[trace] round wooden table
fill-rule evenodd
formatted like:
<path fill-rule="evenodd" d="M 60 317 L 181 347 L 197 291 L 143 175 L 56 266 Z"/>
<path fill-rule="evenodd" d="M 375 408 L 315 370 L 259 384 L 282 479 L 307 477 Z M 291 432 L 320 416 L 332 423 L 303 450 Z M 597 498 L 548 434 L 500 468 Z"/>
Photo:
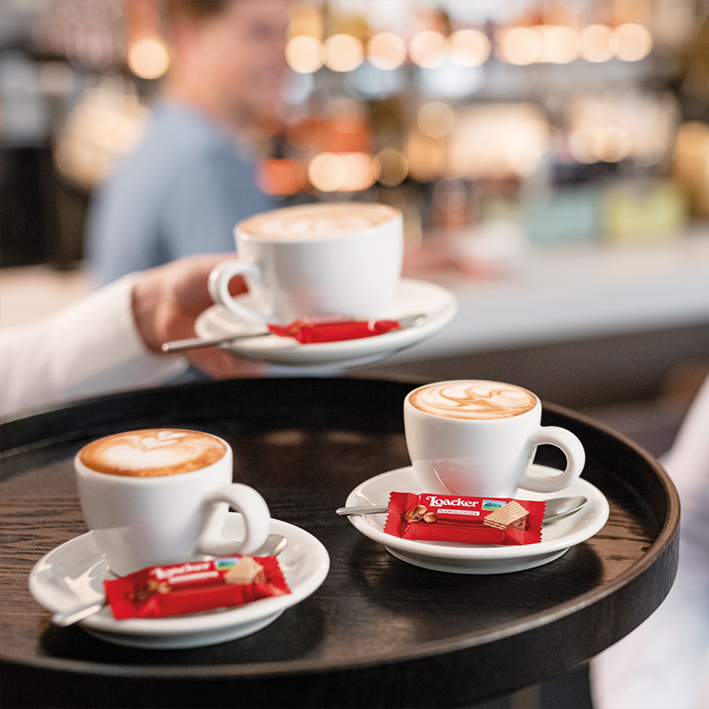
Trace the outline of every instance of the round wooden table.
<path fill-rule="evenodd" d="M 190 706 L 352 706 L 446 706 L 468 703 L 516 690 L 583 663 L 631 631 L 657 608 L 671 587 L 677 569 L 679 504 L 675 489 L 657 462 L 641 449 L 602 426 L 551 405 L 544 405 L 544 423 L 566 426 L 582 440 L 589 456 L 584 476 L 610 499 L 611 515 L 602 531 L 548 565 L 512 574 L 481 576 L 438 573 L 401 562 L 334 513 L 357 484 L 379 473 L 410 464 L 403 436 L 402 401 L 412 384 L 349 378 L 272 379 L 182 385 L 100 398 L 4 423 L 0 429 L 2 449 L 1 645 L 0 668 L 4 706 Z M 85 532 L 73 478 L 72 457 L 89 440 L 123 430 L 164 426 L 194 428 L 221 435 L 235 448 L 235 476 L 262 491 L 274 517 L 303 527 L 323 542 L 332 558 L 329 576 L 314 594 L 254 635 L 220 645 L 186 650 L 155 651 L 126 648 L 100 641 L 78 627 L 58 628 L 28 593 L 27 576 L 38 559 L 59 544 Z M 542 447 L 540 462 L 552 464 L 548 447 Z"/>

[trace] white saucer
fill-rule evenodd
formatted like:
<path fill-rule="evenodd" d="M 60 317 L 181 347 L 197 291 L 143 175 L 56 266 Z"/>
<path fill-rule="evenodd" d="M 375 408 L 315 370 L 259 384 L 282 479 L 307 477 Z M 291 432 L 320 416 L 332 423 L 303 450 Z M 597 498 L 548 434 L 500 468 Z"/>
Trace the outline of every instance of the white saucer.
<path fill-rule="evenodd" d="M 609 504 L 604 495 L 593 485 L 580 478 L 564 490 L 544 494 L 518 489 L 516 499 L 546 500 L 556 497 L 583 495 L 589 500 L 581 511 L 543 527 L 541 543 L 522 546 L 465 545 L 453 543 L 440 543 L 400 539 L 383 531 L 387 514 L 350 516 L 349 521 L 364 535 L 383 544 L 392 555 L 410 564 L 433 570 L 465 574 L 496 574 L 513 572 L 533 568 L 557 559 L 571 547 L 584 541 L 594 535 L 603 527 L 609 516 Z M 391 491 L 420 493 L 427 492 L 419 483 L 413 468 L 409 466 L 378 475 L 363 482 L 350 493 L 346 502 L 346 506 L 387 505 Z M 535 466 L 542 475 L 545 466 Z"/>
<path fill-rule="evenodd" d="M 449 322 L 457 312 L 457 300 L 451 292 L 437 285 L 419 280 L 401 279 L 393 300 L 380 319 L 398 319 L 405 316 L 421 313 L 429 316 L 422 325 L 367 338 L 329 343 L 302 344 L 291 338 L 286 338 L 271 334 L 251 339 L 237 340 L 222 346 L 236 355 L 272 364 L 296 366 L 319 366 L 333 364 L 350 367 L 377 361 L 420 342 L 431 336 Z M 205 311 L 197 318 L 195 329 L 198 336 L 204 338 L 222 337 L 243 332 L 253 332 L 255 327 L 221 305 L 214 305 Z M 234 299 L 247 307 L 251 307 L 251 296 L 247 293 Z"/>
<path fill-rule="evenodd" d="M 310 595 L 321 585 L 329 570 L 329 556 L 322 543 L 306 531 L 288 523 L 271 519 L 271 533 L 284 535 L 288 540 L 288 547 L 278 558 L 291 592 L 287 595 L 263 599 L 239 607 L 158 619 L 139 619 L 115 620 L 107 605 L 100 612 L 81 621 L 80 625 L 90 634 L 116 644 L 151 649 L 169 649 L 197 647 L 221 643 L 252 634 L 273 622 L 289 607 L 298 603 Z M 52 613 L 68 610 L 80 604 L 103 599 L 103 578 L 115 578 L 109 571 L 105 558 L 96 545 L 90 531 L 61 545 L 43 557 L 34 567 L 29 578 L 29 590 L 37 602 Z M 229 512 L 224 529 L 225 536 L 235 539 L 242 538 L 244 533 L 243 519 L 240 514 Z"/>

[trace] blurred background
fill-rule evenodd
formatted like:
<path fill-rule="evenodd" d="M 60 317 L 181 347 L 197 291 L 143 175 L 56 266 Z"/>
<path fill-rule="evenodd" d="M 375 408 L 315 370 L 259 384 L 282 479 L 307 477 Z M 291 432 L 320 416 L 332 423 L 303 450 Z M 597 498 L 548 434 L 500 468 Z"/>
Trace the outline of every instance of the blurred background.
<path fill-rule="evenodd" d="M 455 292 L 462 304 L 458 317 L 438 338 L 391 360 L 356 371 L 362 375 L 499 378 L 531 387 L 550 400 L 587 410 L 662 400 L 681 412 L 709 366 L 709 0 L 306 0 L 292 3 L 287 58 L 290 69 L 279 109 L 250 127 L 248 136 L 257 157 L 258 186 L 284 205 L 317 200 L 374 200 L 402 209 L 409 254 L 441 243 L 452 257 L 442 264 L 423 258 L 414 276 L 441 283 Z M 161 37 L 159 10 L 155 0 L 3 0 L 0 7 L 0 325 L 6 327 L 29 321 L 78 297 L 90 288 L 83 264 L 85 215 L 93 190 L 140 137 L 151 104 L 170 65 L 170 52 Z"/>

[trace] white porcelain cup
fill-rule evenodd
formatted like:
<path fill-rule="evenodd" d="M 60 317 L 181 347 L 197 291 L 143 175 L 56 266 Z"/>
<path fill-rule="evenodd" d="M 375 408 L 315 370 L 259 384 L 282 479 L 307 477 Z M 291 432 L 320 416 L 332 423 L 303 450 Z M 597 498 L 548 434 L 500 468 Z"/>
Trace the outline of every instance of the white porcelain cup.
<path fill-rule="evenodd" d="M 576 436 L 564 428 L 541 425 L 541 403 L 536 395 L 523 388 L 507 384 L 482 380 L 455 380 L 422 386 L 409 393 L 404 401 L 404 414 L 406 443 L 418 480 L 426 492 L 445 493 L 468 496 L 514 497 L 517 487 L 539 492 L 551 492 L 565 488 L 578 478 L 585 464 L 584 447 Z M 550 444 L 562 449 L 568 463 L 564 471 L 530 470 L 536 447 L 543 444 Z"/>
<path fill-rule="evenodd" d="M 232 482 L 232 450 L 226 442 L 211 434 L 175 429 L 149 429 L 106 437 L 84 447 L 75 457 L 75 470 L 81 505 L 85 520 L 112 571 L 120 577 L 149 566 L 163 565 L 203 559 L 207 556 L 227 556 L 252 553 L 266 541 L 270 528 L 270 514 L 266 503 L 260 494 L 249 486 Z M 244 539 L 236 541 L 223 538 L 222 531 L 230 505 L 243 515 L 246 531 Z M 207 457 L 196 455 L 189 439 L 195 435 L 199 437 L 197 447 L 205 440 L 216 446 Z"/>
<path fill-rule="evenodd" d="M 403 253 L 403 225 L 401 213 L 392 207 L 374 203 L 323 203 L 290 207 L 259 215 L 238 224 L 234 229 L 238 260 L 225 261 L 215 268 L 209 279 L 209 290 L 213 299 L 247 322 L 287 324 L 298 318 L 328 316 L 345 316 L 363 320 L 379 317 L 393 298 L 400 279 Z M 244 276 L 249 292 L 249 308 L 229 294 L 229 282 L 237 275 Z"/>

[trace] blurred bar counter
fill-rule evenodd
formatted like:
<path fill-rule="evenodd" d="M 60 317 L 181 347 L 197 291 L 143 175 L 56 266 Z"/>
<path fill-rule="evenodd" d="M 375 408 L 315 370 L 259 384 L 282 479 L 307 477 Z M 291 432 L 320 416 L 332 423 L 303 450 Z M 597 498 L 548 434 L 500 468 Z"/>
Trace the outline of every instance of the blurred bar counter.
<path fill-rule="evenodd" d="M 669 242 L 630 246 L 602 245 L 531 251 L 518 269 L 501 280 L 475 281 L 458 276 L 439 274 L 428 278 L 453 291 L 459 299 L 459 311 L 453 321 L 432 339 L 380 363 L 358 369 L 357 374 L 421 377 L 433 379 L 462 378 L 485 378 L 512 381 L 536 391 L 542 398 L 571 407 L 585 407 L 656 398 L 686 376 L 690 389 L 709 366 L 709 227 L 703 225 L 690 228 L 681 238 Z"/>

